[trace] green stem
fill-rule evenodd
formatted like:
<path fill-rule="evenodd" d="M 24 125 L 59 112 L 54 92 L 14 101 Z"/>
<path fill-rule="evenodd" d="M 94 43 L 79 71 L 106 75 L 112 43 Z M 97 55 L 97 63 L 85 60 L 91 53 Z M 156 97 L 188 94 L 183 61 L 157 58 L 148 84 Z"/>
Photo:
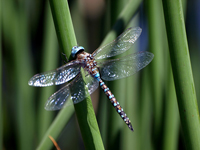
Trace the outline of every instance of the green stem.
<path fill-rule="evenodd" d="M 72 106 L 68 106 L 68 108 L 66 109 L 62 109 L 54 120 L 53 122 L 45 134 L 40 144 L 37 148 L 37 150 L 51 149 L 51 148 L 53 145 L 52 141 L 50 140 L 48 136 L 50 135 L 55 139 L 57 139 L 59 135 L 62 131 L 63 129 L 66 125 L 66 124 L 69 120 L 74 112 L 74 110 Z"/>
<path fill-rule="evenodd" d="M 160 0 L 153 0 L 151 1 L 147 0 L 146 2 L 147 14 L 148 18 L 149 44 L 149 49 L 155 56 L 150 66 L 151 68 L 151 73 L 150 71 L 151 78 L 151 82 L 152 86 L 151 90 L 152 90 L 154 113 L 155 117 L 154 118 L 154 142 L 159 144 L 162 122 L 162 104 L 163 106 L 162 95 L 163 79 L 164 71 L 163 67 L 164 63 L 164 55 L 162 49 L 163 51 L 163 32 L 164 28 L 163 27 L 164 23 L 164 19 L 162 13 L 162 4 Z"/>
<path fill-rule="evenodd" d="M 70 51 L 73 46 L 77 45 L 73 27 L 70 13 L 67 0 L 50 0 L 51 11 L 52 11 L 54 21 L 57 35 L 60 46 L 61 47 L 63 52 L 65 52 L 66 56 L 69 58 L 71 51 Z M 97 123 L 94 111 L 90 97 L 87 97 L 84 101 L 78 104 L 74 105 L 79 124 L 81 131 L 84 143 L 86 149 L 104 149 Z M 67 109 L 62 109 L 60 113 L 62 113 L 66 112 L 65 114 L 69 113 Z M 51 128 L 52 131 L 55 128 Z M 82 74 L 84 78 L 84 74 L 82 73 Z M 65 118 L 61 118 L 59 119 L 63 119 Z M 57 124 L 56 121 L 55 124 Z"/>
<path fill-rule="evenodd" d="M 67 0 L 50 0 L 51 11 L 52 13 L 55 26 L 58 39 L 59 44 L 62 50 L 66 55 L 69 59 L 71 52 L 71 48 L 76 45 L 77 45 L 77 43 L 75 35 L 73 26 L 69 9 Z"/>
<path fill-rule="evenodd" d="M 165 21 L 167 33 L 169 48 L 172 67 L 176 91 L 181 122 L 183 133 L 187 149 L 200 149 L 200 129 L 199 114 L 197 102 L 195 89 L 192 72 L 190 61 L 189 51 L 188 47 L 184 20 L 181 2 L 180 0 L 163 0 L 164 13 L 165 17 Z"/>
<path fill-rule="evenodd" d="M 44 45 L 42 46 L 43 54 L 43 58 L 41 62 L 42 66 L 41 71 L 46 71 L 54 69 L 57 67 L 58 67 L 58 51 L 56 51 L 58 48 L 58 44 L 55 31 L 55 28 L 54 28 L 52 16 L 50 11 L 50 7 L 47 3 L 49 2 L 47 1 L 46 0 L 45 22 L 44 41 Z M 50 95 L 50 93 L 54 93 L 56 88 L 56 86 L 52 86 L 47 88 L 42 88 L 40 89 L 41 95 L 39 98 L 38 103 L 39 101 L 38 118 L 37 124 L 38 126 L 38 141 L 41 141 L 51 122 L 53 118 L 53 113 L 51 113 L 48 111 L 44 110 L 44 105 L 47 99 Z"/>
<path fill-rule="evenodd" d="M 127 126 L 119 116 L 120 115 L 117 115 L 116 111 L 110 103 L 107 108 L 108 108 L 109 113 L 108 116 L 108 129 L 107 134 L 109 142 L 108 143 L 108 149 L 116 149 L 119 147 L 120 147 L 121 142 L 117 142 L 119 137 L 117 135 L 121 133 L 123 128 L 124 129 L 130 130 L 127 127 Z M 117 80 L 112 82 L 108 82 L 107 85 L 115 96 L 115 97 L 120 104 L 122 106 L 126 113 L 125 103 L 126 102 L 121 99 L 124 99 L 126 96 L 126 79 L 121 79 L 123 80 Z M 112 27 L 114 23 L 115 23 L 119 15 L 126 5 L 124 5 L 124 1 L 118 0 L 114 0 L 116 1 L 111 1 L 109 7 L 110 5 L 110 9 L 108 9 L 110 13 L 110 21 Z M 107 102 L 109 102 L 107 98 Z M 104 92 L 103 94 L 105 95 Z M 123 28 L 125 28 L 124 26 Z M 113 58 L 115 58 L 114 56 Z"/>
<path fill-rule="evenodd" d="M 15 125 L 11 127 L 17 132 L 15 133 L 17 142 L 16 143 L 19 149 L 23 150 L 27 150 L 34 147 L 33 140 L 34 140 L 35 120 L 35 113 L 33 105 L 33 93 L 30 86 L 28 88 L 27 82 L 32 74 L 31 66 L 29 60 L 31 60 L 28 49 L 29 49 L 29 36 L 27 20 L 27 13 L 25 13 L 25 7 L 22 3 L 17 10 L 13 2 L 13 1 L 3 1 L 3 5 L 8 7 L 4 9 L 4 13 L 2 15 L 3 30 L 6 36 L 5 40 L 8 45 L 9 42 L 9 49 L 11 50 L 12 56 L 12 69 L 9 80 L 12 78 L 15 82 L 10 85 L 13 87 L 15 86 L 14 90 L 9 91 L 10 95 L 13 99 L 12 100 L 13 106 L 12 109 L 14 117 L 14 121 Z M 8 67 L 6 71 L 10 70 Z M 9 74 L 6 75 L 9 76 Z M 19 37 L 20 34 L 20 39 Z"/>
<path fill-rule="evenodd" d="M 130 0 L 123 9 L 117 18 L 117 20 L 114 25 L 112 29 L 107 35 L 104 39 L 102 43 L 101 42 L 101 46 L 105 45 L 107 43 L 112 41 L 110 40 L 114 40 L 116 37 L 118 35 L 123 31 L 129 22 L 132 18 L 139 6 L 142 1 L 143 0 Z"/>
<path fill-rule="evenodd" d="M 90 94 L 86 92 L 84 93 L 88 95 L 87 98 L 85 100 L 73 106 L 75 106 L 76 115 L 79 123 L 79 126 L 82 134 L 83 142 L 84 140 L 85 149 L 90 150 L 103 150 L 104 148 L 103 143 L 101 138 L 100 133 L 96 119 L 96 117 L 94 111 L 93 106 L 91 102 L 90 96 L 87 94 Z M 87 90 L 89 89 L 84 89 Z M 84 78 L 83 79 L 84 81 Z"/>
<path fill-rule="evenodd" d="M 1 25 L 3 24 L 0 24 L 0 149 L 3 149 L 3 117 L 2 102 L 2 34 L 1 29 L 2 31 Z M 0 11 L 0 23 L 2 20 L 2 11 Z M 2 6 L 2 0 L 0 0 L 0 6 Z"/>
<path fill-rule="evenodd" d="M 178 107 L 176 99 L 176 95 L 175 90 L 173 79 L 171 66 L 168 59 L 167 63 L 168 65 L 166 68 L 168 77 L 166 80 L 166 100 L 164 105 L 165 105 L 164 121 L 163 128 L 163 138 L 162 149 L 165 150 L 176 150 L 178 146 L 179 125 L 180 120 L 179 118 Z"/>
<path fill-rule="evenodd" d="M 149 73 L 151 69 L 151 67 L 147 67 L 142 71 L 141 80 L 141 87 L 139 86 L 140 87 L 139 91 L 141 91 L 140 94 L 140 104 L 141 104 L 139 108 L 141 112 L 140 119 L 141 120 L 140 125 L 141 125 L 139 134 L 140 140 L 138 141 L 140 141 L 138 145 L 140 145 L 140 149 L 145 150 L 149 150 L 153 149 L 152 144 L 152 136 L 151 138 L 152 130 L 150 124 L 153 122 L 151 121 L 152 115 L 152 101 L 153 101 L 151 89 L 152 89 L 151 78 L 149 77 Z M 150 65 L 152 65 L 151 63 Z"/>

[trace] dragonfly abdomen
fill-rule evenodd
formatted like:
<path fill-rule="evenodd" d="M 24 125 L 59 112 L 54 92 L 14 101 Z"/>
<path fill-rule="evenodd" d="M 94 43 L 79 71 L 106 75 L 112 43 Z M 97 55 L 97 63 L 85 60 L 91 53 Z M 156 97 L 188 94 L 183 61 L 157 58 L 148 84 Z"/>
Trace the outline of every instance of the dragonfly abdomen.
<path fill-rule="evenodd" d="M 115 108 L 117 112 L 128 126 L 131 131 L 133 131 L 133 128 L 131 122 L 124 111 L 123 110 L 123 109 L 120 105 L 118 101 L 116 99 L 112 93 L 102 80 L 100 78 L 98 79 L 99 81 L 100 87 L 101 87 L 108 98 L 112 104 L 114 108 Z"/>

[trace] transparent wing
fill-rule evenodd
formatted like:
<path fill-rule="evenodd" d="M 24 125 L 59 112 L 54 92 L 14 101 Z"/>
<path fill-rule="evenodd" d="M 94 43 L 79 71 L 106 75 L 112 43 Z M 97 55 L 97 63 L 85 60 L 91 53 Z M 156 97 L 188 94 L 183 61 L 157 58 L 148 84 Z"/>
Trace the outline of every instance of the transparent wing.
<path fill-rule="evenodd" d="M 85 79 L 87 84 L 86 85 L 88 89 L 89 93 L 90 94 L 91 94 L 98 88 L 99 84 L 98 80 L 97 80 L 90 75 L 88 75 L 90 74 L 86 75 Z"/>
<path fill-rule="evenodd" d="M 125 52 L 126 51 L 131 47 L 138 38 L 140 35 L 142 31 L 142 29 L 138 27 L 134 27 L 136 28 L 130 28 L 128 29 L 115 39 L 115 40 L 108 44 L 98 49 L 94 52 L 93 53 L 93 57 L 94 55 L 95 59 L 102 59 L 118 55 Z"/>
<path fill-rule="evenodd" d="M 69 81 L 75 77 L 80 71 L 80 66 L 79 61 L 72 61 L 54 70 L 38 74 L 34 75 L 29 81 L 28 84 L 31 86 L 37 86 L 42 87 L 46 86 L 57 85 L 62 84 Z"/>
<path fill-rule="evenodd" d="M 110 81 L 126 77 L 130 76 L 134 74 L 149 64 L 152 60 L 154 56 L 152 53 L 144 51 L 145 52 L 140 52 L 129 55 L 118 59 L 108 60 L 102 63 L 99 63 L 98 66 L 100 70 L 101 78 L 105 80 Z"/>
<path fill-rule="evenodd" d="M 85 83 L 80 75 L 78 75 L 76 79 L 75 79 L 71 82 L 62 88 L 58 91 L 53 94 L 47 101 L 45 105 L 45 109 L 48 110 L 58 110 L 62 108 L 73 104 L 74 103 L 78 103 L 85 99 L 87 97 L 92 93 L 98 88 L 98 81 L 90 76 L 88 73 L 85 78 L 86 82 L 86 85 L 88 89 L 88 91 L 85 90 Z"/>

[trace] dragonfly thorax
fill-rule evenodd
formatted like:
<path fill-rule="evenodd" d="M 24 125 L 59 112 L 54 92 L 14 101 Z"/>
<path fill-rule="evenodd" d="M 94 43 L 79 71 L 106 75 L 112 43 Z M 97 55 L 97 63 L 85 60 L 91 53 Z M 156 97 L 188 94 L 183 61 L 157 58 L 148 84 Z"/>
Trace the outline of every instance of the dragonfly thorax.
<path fill-rule="evenodd" d="M 97 64 L 97 63 L 92 55 L 84 51 L 82 51 L 77 54 L 76 55 L 76 60 L 80 62 L 80 65 L 84 68 L 93 76 L 94 76 L 99 73 L 97 66 L 96 68 Z"/>
<path fill-rule="evenodd" d="M 80 46 L 75 46 L 73 47 L 72 47 L 71 51 L 71 55 L 74 59 L 78 53 L 82 51 L 84 51 L 84 47 Z"/>

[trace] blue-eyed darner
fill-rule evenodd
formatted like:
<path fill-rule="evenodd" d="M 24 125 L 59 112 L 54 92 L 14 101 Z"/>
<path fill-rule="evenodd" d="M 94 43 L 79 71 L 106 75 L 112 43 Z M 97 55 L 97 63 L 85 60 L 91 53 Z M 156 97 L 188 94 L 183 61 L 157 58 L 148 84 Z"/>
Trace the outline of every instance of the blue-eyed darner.
<path fill-rule="evenodd" d="M 34 75 L 29 81 L 28 84 L 31 86 L 35 86 L 42 87 L 46 86 L 57 85 L 67 83 L 65 86 L 50 96 L 46 103 L 45 108 L 47 110 L 58 110 L 65 106 L 65 102 L 71 100 L 76 104 L 85 99 L 88 94 L 85 94 L 84 84 L 88 89 L 87 93 L 91 94 L 97 89 L 99 85 L 103 90 L 110 101 L 115 108 L 118 113 L 131 130 L 133 130 L 131 123 L 129 119 L 119 104 L 114 96 L 109 89 L 102 80 L 110 81 L 130 76 L 137 72 L 149 64 L 152 60 L 154 56 L 152 53 L 144 51 L 135 53 L 121 58 L 115 59 L 106 60 L 106 58 L 112 57 L 123 53 L 129 49 L 138 38 L 140 36 L 142 29 L 138 27 L 135 28 L 129 28 L 124 32 L 116 39 L 110 43 L 98 49 L 91 54 L 85 52 L 83 46 L 73 46 L 71 54 L 74 59 L 73 60 L 60 67 L 55 70 Z M 85 81 L 81 78 L 80 71 L 81 67 L 84 68 L 85 74 Z"/>

